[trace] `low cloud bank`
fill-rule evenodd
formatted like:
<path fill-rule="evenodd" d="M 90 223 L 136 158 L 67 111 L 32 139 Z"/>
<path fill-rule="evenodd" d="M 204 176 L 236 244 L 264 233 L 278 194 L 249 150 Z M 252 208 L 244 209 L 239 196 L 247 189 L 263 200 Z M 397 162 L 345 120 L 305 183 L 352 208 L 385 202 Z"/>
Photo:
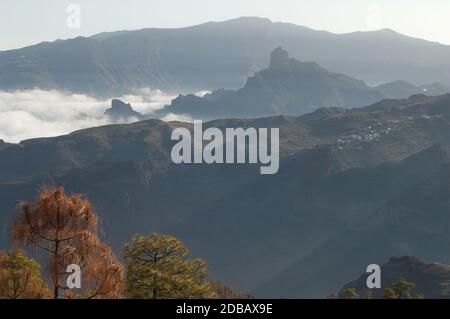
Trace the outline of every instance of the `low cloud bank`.
<path fill-rule="evenodd" d="M 111 119 L 103 116 L 104 111 L 110 107 L 111 99 L 99 100 L 92 97 L 80 94 L 69 94 L 54 90 L 47 91 L 38 89 L 31 90 L 21 90 L 9 92 L 0 91 L 0 138 L 8 142 L 16 143 L 29 138 L 56 136 L 66 134 L 76 130 L 114 123 Z M 161 91 L 148 88 L 137 89 L 135 93 L 118 97 L 125 102 L 130 103 L 135 110 L 144 114 L 151 113 L 169 103 L 174 97 Z M 171 117 L 166 120 L 174 120 L 176 117 Z M 135 119 L 130 119 L 126 122 L 131 122 Z"/>

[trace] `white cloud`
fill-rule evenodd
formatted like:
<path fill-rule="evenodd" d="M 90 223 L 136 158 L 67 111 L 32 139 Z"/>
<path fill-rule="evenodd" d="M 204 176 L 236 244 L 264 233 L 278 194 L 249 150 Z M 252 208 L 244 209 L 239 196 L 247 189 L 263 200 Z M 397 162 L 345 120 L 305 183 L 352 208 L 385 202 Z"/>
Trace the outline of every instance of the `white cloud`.
<path fill-rule="evenodd" d="M 165 93 L 158 89 L 142 88 L 137 90 L 132 94 L 124 95 L 119 98 L 123 101 L 131 104 L 134 109 L 139 112 L 145 114 L 151 113 L 165 105 L 170 104 L 171 100 L 175 98 L 176 96 L 169 95 Z"/>
<path fill-rule="evenodd" d="M 196 92 L 193 94 L 200 97 L 204 97 L 206 94 L 210 94 L 212 92 L 207 90 L 203 90 L 201 91 Z"/>
<path fill-rule="evenodd" d="M 32 138 L 54 136 L 66 134 L 76 130 L 100 125 L 111 124 L 111 120 L 103 116 L 104 111 L 109 108 L 111 99 L 99 100 L 92 97 L 80 94 L 69 94 L 54 90 L 47 91 L 38 89 L 31 90 L 21 90 L 9 92 L 0 91 L 0 139 L 13 143 Z M 136 111 L 143 113 L 150 113 L 169 103 L 173 97 L 159 90 L 144 88 L 138 90 L 133 94 L 117 97 L 125 102 L 130 103 Z M 127 121 L 132 122 L 134 118 Z"/>
<path fill-rule="evenodd" d="M 178 114 L 172 113 L 168 113 L 168 114 L 161 118 L 161 120 L 169 122 L 170 121 L 191 122 L 192 124 L 193 120 L 189 115 Z"/>

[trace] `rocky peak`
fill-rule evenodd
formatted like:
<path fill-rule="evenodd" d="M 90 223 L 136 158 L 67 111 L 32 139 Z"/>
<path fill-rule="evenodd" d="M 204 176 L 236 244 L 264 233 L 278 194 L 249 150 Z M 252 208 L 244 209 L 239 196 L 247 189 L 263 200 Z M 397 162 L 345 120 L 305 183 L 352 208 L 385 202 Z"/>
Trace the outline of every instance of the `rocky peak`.
<path fill-rule="evenodd" d="M 119 99 L 113 99 L 111 103 L 111 109 L 115 111 L 128 111 L 128 112 L 133 110 L 130 103 L 126 103 L 122 101 Z"/>
<path fill-rule="evenodd" d="M 126 103 L 122 101 L 119 99 L 113 99 L 111 103 L 111 108 L 107 109 L 104 114 L 109 117 L 115 119 L 126 119 L 132 117 L 134 117 L 138 119 L 142 119 L 143 115 L 140 113 L 135 111 L 132 107 L 130 103 Z"/>
<path fill-rule="evenodd" d="M 281 68 L 289 64 L 289 53 L 281 47 L 279 47 L 272 51 L 271 56 L 270 64 L 270 68 L 277 68 L 275 69 Z"/>

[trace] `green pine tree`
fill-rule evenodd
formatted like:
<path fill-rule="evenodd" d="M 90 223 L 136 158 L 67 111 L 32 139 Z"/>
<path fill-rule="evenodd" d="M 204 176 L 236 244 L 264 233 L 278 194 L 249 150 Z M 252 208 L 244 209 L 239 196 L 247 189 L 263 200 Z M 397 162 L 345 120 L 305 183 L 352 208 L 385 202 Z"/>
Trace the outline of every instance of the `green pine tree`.
<path fill-rule="evenodd" d="M 170 299 L 174 298 L 189 299 L 215 298 L 217 295 L 212 285 L 206 281 L 208 272 L 206 261 L 199 259 L 186 259 L 190 254 L 190 250 L 177 239 L 171 236 L 155 233 L 147 237 L 136 234 L 131 243 L 125 245 L 125 255 L 128 270 L 126 276 L 127 294 L 130 298 L 153 299 Z"/>

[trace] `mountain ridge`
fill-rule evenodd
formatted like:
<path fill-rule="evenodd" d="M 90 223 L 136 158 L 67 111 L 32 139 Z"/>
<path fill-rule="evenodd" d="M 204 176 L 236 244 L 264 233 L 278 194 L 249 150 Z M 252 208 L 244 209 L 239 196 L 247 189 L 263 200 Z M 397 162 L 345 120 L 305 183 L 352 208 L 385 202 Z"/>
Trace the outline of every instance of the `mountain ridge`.
<path fill-rule="evenodd" d="M 235 89 L 242 85 L 248 75 L 258 70 L 269 61 L 262 52 L 268 52 L 275 47 L 283 46 L 296 58 L 303 61 L 315 61 L 327 69 L 361 79 L 372 85 L 402 79 L 417 85 L 437 81 L 450 84 L 449 72 L 444 66 L 449 64 L 450 46 L 404 36 L 393 39 L 385 31 L 338 34 L 314 30 L 290 24 L 269 22 L 259 23 L 259 19 L 237 19 L 182 28 L 162 29 L 151 28 L 118 32 L 43 43 L 18 49 L 0 52 L 0 90 L 26 89 L 36 87 L 43 89 L 55 89 L 106 97 L 128 92 L 141 87 L 151 87 L 173 92 L 192 92 L 222 88 Z M 388 50 L 391 58 L 387 61 L 380 58 Z"/>
<path fill-rule="evenodd" d="M 185 115 L 199 119 L 207 119 L 237 117 L 245 118 L 278 115 L 299 115 L 320 107 L 328 107 L 335 106 L 349 108 L 371 104 L 384 98 L 378 91 L 367 86 L 364 82 L 345 75 L 331 72 L 323 68 L 315 62 L 302 62 L 290 57 L 288 52 L 280 46 L 271 52 L 269 66 L 247 78 L 245 85 L 236 91 L 224 90 L 214 91 L 205 97 L 201 97 L 191 94 L 186 96 L 180 95 L 157 113 L 165 115 L 171 113 Z"/>
<path fill-rule="evenodd" d="M 402 100 L 385 100 L 372 106 L 355 109 L 320 109 L 302 116 L 278 116 L 255 119 L 221 119 L 203 123 L 203 128 L 216 127 L 223 130 L 229 127 L 278 127 L 280 132 L 280 168 L 278 174 L 267 176 L 259 175 L 259 165 L 174 165 L 170 157 L 172 130 L 178 126 L 192 130 L 192 123 L 169 122 L 153 119 L 130 124 L 112 125 L 82 130 L 65 136 L 25 141 L 0 150 L 0 247 L 9 247 L 8 226 L 17 212 L 17 201 L 34 199 L 38 188 L 48 184 L 65 186 L 67 193 L 81 193 L 91 200 L 102 221 L 102 234 L 119 256 L 124 243 L 135 233 L 145 234 L 154 231 L 171 234 L 181 239 L 200 257 L 207 259 L 213 278 L 228 282 L 237 288 L 258 297 L 324 297 L 351 280 L 369 264 L 397 255 L 418 255 L 428 259 L 450 260 L 448 216 L 448 193 L 450 189 L 450 166 L 448 152 L 450 145 L 450 94 L 437 97 L 417 96 Z"/>

